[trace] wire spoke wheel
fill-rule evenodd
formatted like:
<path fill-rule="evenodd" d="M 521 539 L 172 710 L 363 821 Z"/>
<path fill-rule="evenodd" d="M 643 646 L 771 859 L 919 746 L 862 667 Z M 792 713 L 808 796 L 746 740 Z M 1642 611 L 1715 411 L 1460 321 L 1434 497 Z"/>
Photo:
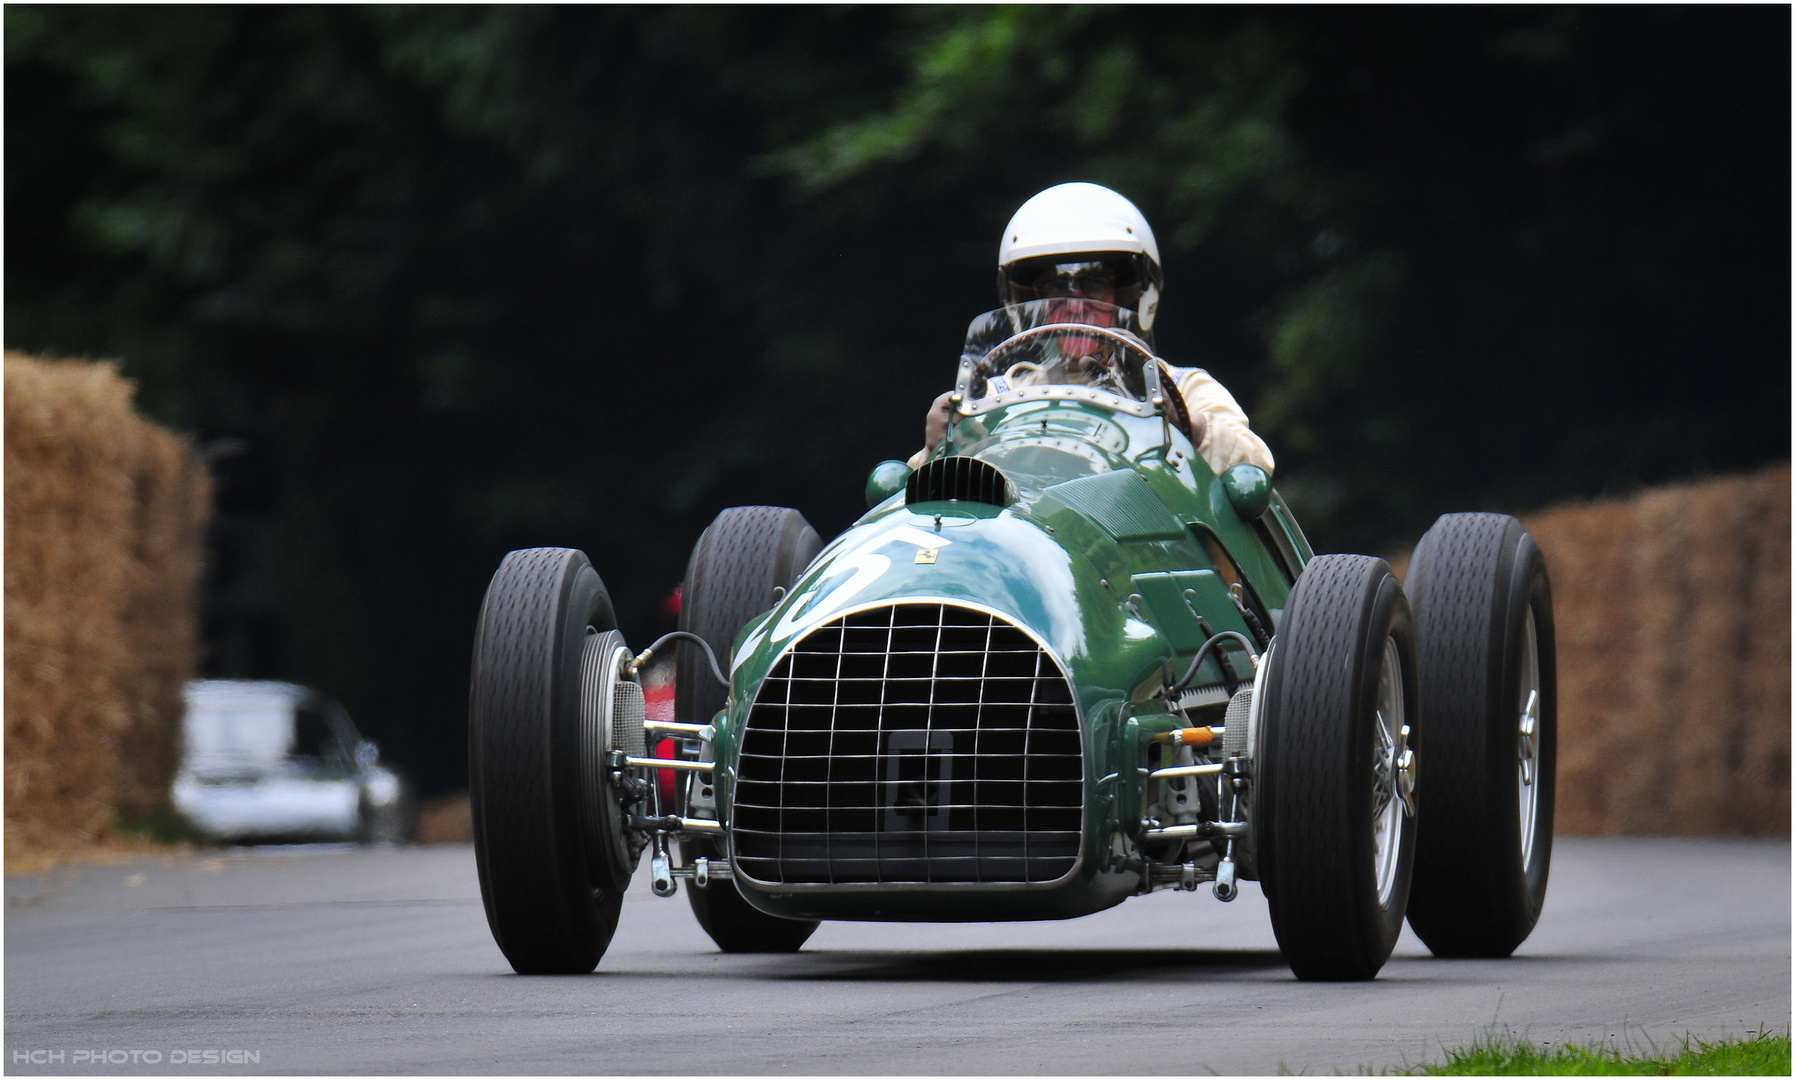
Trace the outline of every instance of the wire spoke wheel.
<path fill-rule="evenodd" d="M 1530 609 L 1526 616 L 1522 660 L 1520 697 L 1524 704 L 1518 724 L 1518 767 L 1521 864 L 1525 869 L 1532 861 L 1541 787 L 1538 765 L 1540 758 L 1540 688 L 1537 625 Z"/>
<path fill-rule="evenodd" d="M 1414 629 L 1401 587 L 1382 560 L 1358 556 L 1323 556 L 1310 562 L 1292 593 L 1275 646 L 1277 658 L 1265 675 L 1265 700 L 1259 719 L 1251 816 L 1257 871 L 1271 911 L 1274 932 L 1287 961 L 1298 978 L 1325 980 L 1373 979 L 1388 958 L 1404 923 L 1415 845 L 1414 753 L 1408 746 L 1418 712 Z"/>
<path fill-rule="evenodd" d="M 1379 906 L 1388 908 L 1393 897 L 1404 832 L 1413 813 L 1413 804 L 1403 784 L 1414 755 L 1405 747 L 1409 729 L 1405 722 L 1402 668 L 1395 641 L 1385 642 L 1381 663 L 1373 732 L 1376 740 L 1373 757 L 1373 846 Z"/>

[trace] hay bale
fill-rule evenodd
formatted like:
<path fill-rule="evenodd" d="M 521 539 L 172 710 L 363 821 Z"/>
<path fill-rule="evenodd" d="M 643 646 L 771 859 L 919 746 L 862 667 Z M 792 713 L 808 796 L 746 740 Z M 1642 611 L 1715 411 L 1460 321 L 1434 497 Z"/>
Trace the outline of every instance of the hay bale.
<path fill-rule="evenodd" d="M 464 791 L 427 802 L 419 807 L 414 842 L 421 844 L 444 843 L 470 843 L 474 840 L 470 794 Z"/>
<path fill-rule="evenodd" d="M 120 676 L 132 713 L 119 742 L 117 806 L 128 813 L 146 812 L 166 805 L 182 749 L 179 735 L 183 685 L 196 674 L 199 653 L 198 596 L 211 494 L 210 476 L 186 440 L 145 423 L 137 464 L 134 543 L 130 564 L 134 580 L 121 613 L 123 641 L 132 643 Z"/>
<path fill-rule="evenodd" d="M 1790 469 L 1781 466 L 1752 475 L 1654 489 L 1627 501 L 1607 500 L 1549 511 L 1526 520 L 1545 553 L 1553 586 L 1558 637 L 1560 741 L 1558 832 L 1589 835 L 1790 835 Z"/>
<path fill-rule="evenodd" d="M 210 488 L 208 477 L 184 440 L 145 421 L 132 408 L 133 387 L 109 364 L 40 361 L 7 352 L 4 363 L 5 433 L 5 829 L 8 854 L 77 846 L 107 837 L 120 811 L 143 812 L 165 805 L 179 753 L 179 688 L 194 672 L 197 648 L 196 592 Z"/>

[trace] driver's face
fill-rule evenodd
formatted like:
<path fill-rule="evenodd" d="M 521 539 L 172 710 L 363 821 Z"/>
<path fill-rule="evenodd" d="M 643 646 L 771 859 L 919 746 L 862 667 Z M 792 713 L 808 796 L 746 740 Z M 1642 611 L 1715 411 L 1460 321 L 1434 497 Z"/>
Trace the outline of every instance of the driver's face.
<path fill-rule="evenodd" d="M 1083 302 L 1084 299 L 1094 300 L 1113 305 L 1106 297 L 1096 296 L 1087 298 L 1077 298 L 1069 297 L 1062 300 L 1056 300 L 1048 305 L 1049 320 L 1053 322 L 1076 323 L 1102 327 L 1114 326 L 1115 319 L 1115 307 Z"/>
<path fill-rule="evenodd" d="M 1112 327 L 1115 321 L 1113 302 L 1106 296 L 1092 296 L 1088 297 L 1068 296 L 1050 301 L 1048 316 L 1051 322 L 1080 324 L 1101 327 Z M 1069 335 L 1060 339 L 1058 344 L 1062 353 L 1072 358 L 1084 358 L 1096 355 L 1100 348 L 1098 338 Z M 1104 303 L 1089 303 L 1085 300 L 1100 301 Z"/>
<path fill-rule="evenodd" d="M 1138 301 L 1139 292 L 1137 268 L 1133 261 L 1116 256 L 1101 258 L 1073 255 L 1063 261 L 1053 258 L 1040 258 L 1019 264 L 1010 271 L 1012 287 L 1006 294 L 1008 302 L 1044 301 L 1049 322 L 1081 324 L 1105 328 L 1115 327 L 1120 317 L 1116 311 Z M 1096 339 L 1065 336 L 1057 344 L 1062 353 L 1074 358 L 1094 357 L 1101 347 Z"/>
<path fill-rule="evenodd" d="M 1073 278 L 1064 292 L 1048 292 L 1048 296 L 1054 298 L 1049 305 L 1049 319 L 1053 322 L 1081 324 L 1102 327 L 1111 327 L 1115 324 L 1114 306 L 1115 289 L 1105 286 L 1097 286 L 1087 283 L 1080 289 L 1081 279 Z M 1100 347 L 1096 338 L 1069 337 L 1060 340 L 1060 350 L 1070 357 L 1083 358 L 1095 355 Z"/>
<path fill-rule="evenodd" d="M 1103 304 L 1116 304 L 1118 292 L 1115 270 L 1101 262 L 1075 262 L 1055 265 L 1039 276 L 1033 285 L 1036 295 L 1044 299 L 1064 300 L 1049 306 L 1049 316 L 1053 321 L 1080 323 L 1106 327 L 1114 325 L 1113 312 L 1097 305 L 1080 303 L 1081 300 L 1097 301 Z"/>

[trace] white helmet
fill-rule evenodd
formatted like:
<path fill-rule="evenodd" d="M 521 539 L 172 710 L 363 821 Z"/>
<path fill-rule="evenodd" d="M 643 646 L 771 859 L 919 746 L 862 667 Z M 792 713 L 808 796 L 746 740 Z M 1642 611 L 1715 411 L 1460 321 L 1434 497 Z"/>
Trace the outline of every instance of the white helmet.
<path fill-rule="evenodd" d="M 1141 330 L 1151 331 L 1163 282 L 1156 240 L 1146 220 L 1131 202 L 1113 190 L 1095 184 L 1079 182 L 1057 185 L 1032 196 L 1013 216 L 999 245 L 999 299 L 1007 305 L 1050 295 L 1083 295 L 1135 309 Z M 1107 291 L 1111 296 L 1093 295 L 1092 289 Z"/>

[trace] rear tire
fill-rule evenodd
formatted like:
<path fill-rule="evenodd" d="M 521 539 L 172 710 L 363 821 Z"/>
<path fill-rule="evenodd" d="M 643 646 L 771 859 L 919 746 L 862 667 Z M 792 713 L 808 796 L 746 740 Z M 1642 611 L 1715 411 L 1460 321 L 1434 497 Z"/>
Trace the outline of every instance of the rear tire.
<path fill-rule="evenodd" d="M 542 548 L 510 552 L 493 578 L 481 609 L 473 656 L 469 726 L 470 784 L 477 866 L 488 924 L 504 956 L 520 975 L 592 972 L 614 933 L 628 876 L 586 824 L 581 795 L 581 757 L 593 751 L 581 725 L 581 660 L 591 634 L 614 629 L 615 619 L 606 589 L 582 552 L 568 549 Z"/>
<path fill-rule="evenodd" d="M 726 674 L 734 641 L 747 621 L 773 608 L 778 590 L 788 590 L 821 549 L 821 538 L 797 510 L 757 506 L 725 509 L 701 537 L 691 557 L 683 589 L 679 628 L 699 635 L 710 644 Z M 796 952 L 818 927 L 818 921 L 786 919 L 763 913 L 749 904 L 732 879 L 713 879 L 708 887 L 688 889 L 690 905 L 701 926 L 724 952 Z M 708 723 L 724 705 L 728 692 L 714 681 L 699 650 L 681 644 L 676 687 L 676 714 L 682 723 Z M 719 853 L 710 841 L 681 843 L 681 856 L 688 864 L 697 857 L 715 858 Z"/>
<path fill-rule="evenodd" d="M 1414 629 L 1401 587 L 1382 559 L 1334 555 L 1311 561 L 1292 591 L 1267 675 L 1257 738 L 1252 812 L 1257 866 L 1279 944 L 1295 975 L 1306 980 L 1364 980 L 1374 977 L 1390 955 L 1402 927 L 1412 870 L 1416 828 L 1404 772 L 1405 725 L 1419 730 Z"/>
<path fill-rule="evenodd" d="M 1416 622 L 1423 683 L 1422 708 L 1428 719 L 1425 766 L 1419 781 L 1429 820 L 1419 839 L 1410 926 L 1436 956 L 1505 958 L 1529 936 L 1543 907 L 1551 856 L 1556 758 L 1555 642 L 1549 581 L 1540 549 L 1518 520 L 1499 514 L 1444 515 L 1424 536 L 1412 557 L 1408 589 Z M 1537 702 L 1529 714 L 1528 698 L 1536 692 Z"/>

